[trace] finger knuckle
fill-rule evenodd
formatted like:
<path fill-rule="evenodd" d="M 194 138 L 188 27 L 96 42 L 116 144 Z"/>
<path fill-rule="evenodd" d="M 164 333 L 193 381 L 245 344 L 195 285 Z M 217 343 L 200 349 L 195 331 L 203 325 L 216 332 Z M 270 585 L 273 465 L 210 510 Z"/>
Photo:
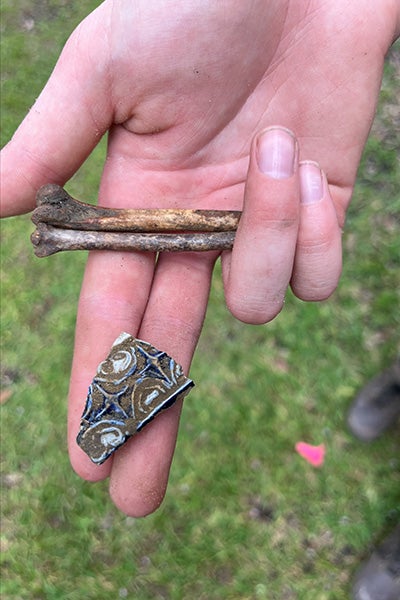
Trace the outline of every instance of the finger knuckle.
<path fill-rule="evenodd" d="M 229 310 L 234 317 L 243 322 L 248 324 L 259 325 L 267 323 L 275 318 L 279 314 L 282 309 L 283 303 L 283 297 L 279 294 L 275 298 L 267 299 L 263 298 L 263 299 L 252 297 L 227 297 L 227 305 Z"/>
<path fill-rule="evenodd" d="M 304 301 L 312 301 L 317 302 L 327 300 L 333 294 L 337 287 L 341 272 L 341 266 L 333 268 L 323 264 L 318 269 L 310 268 L 308 272 L 296 273 L 291 282 L 291 287 L 295 295 L 300 299 Z"/>

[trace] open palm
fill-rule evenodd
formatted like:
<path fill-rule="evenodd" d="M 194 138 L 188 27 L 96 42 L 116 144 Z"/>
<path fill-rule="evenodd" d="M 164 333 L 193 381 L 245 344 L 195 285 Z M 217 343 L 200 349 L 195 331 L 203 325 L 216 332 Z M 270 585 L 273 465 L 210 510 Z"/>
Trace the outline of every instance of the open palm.
<path fill-rule="evenodd" d="M 374 2 L 351 3 L 253 2 L 208 2 L 107 0 L 78 27 L 69 40 L 46 87 L 9 144 L 2 150 L 2 216 L 31 211 L 36 191 L 45 182 L 65 184 L 108 130 L 109 145 L 99 192 L 100 204 L 121 207 L 184 207 L 244 209 L 233 251 L 222 254 L 226 300 L 233 314 L 246 322 L 265 323 L 279 312 L 289 283 L 299 297 L 310 301 L 325 298 L 334 290 L 341 270 L 340 234 L 362 151 L 373 117 L 380 84 L 384 55 L 396 34 L 395 2 L 386 1 L 377 13 Z M 127 331 L 167 351 L 188 370 L 203 323 L 216 253 L 163 254 L 158 257 L 149 254 L 93 252 L 89 257 L 79 304 L 73 369 L 71 378 L 69 432 L 71 461 L 78 474 L 94 481 L 110 475 L 110 492 L 117 505 L 128 514 L 139 515 L 154 511 L 164 495 L 178 427 L 180 405 L 173 406 L 103 465 L 94 467 L 74 442 L 88 386 L 97 366 L 120 331 Z M 282 175 L 267 168 L 269 148 L 278 162 L 286 160 L 289 141 L 293 139 L 293 171 Z M 301 160 L 318 161 L 323 171 L 319 201 L 300 201 L 315 180 L 317 165 L 298 165 Z M 270 127 L 279 125 L 295 132 L 297 143 L 289 132 Z"/>

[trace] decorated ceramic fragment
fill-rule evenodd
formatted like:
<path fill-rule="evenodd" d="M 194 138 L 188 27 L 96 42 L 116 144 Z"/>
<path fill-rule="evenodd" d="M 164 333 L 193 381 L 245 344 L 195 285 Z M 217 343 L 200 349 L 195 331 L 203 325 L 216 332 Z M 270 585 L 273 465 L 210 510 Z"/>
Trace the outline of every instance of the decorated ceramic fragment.
<path fill-rule="evenodd" d="M 118 448 L 139 431 L 162 410 L 170 406 L 179 398 L 183 398 L 195 384 L 185 376 L 181 366 L 166 353 L 157 349 L 147 342 L 137 339 L 126 333 L 122 333 L 115 341 L 108 356 L 98 367 L 97 372 L 89 388 L 86 404 L 82 417 L 77 442 L 95 464 L 101 464 Z"/>

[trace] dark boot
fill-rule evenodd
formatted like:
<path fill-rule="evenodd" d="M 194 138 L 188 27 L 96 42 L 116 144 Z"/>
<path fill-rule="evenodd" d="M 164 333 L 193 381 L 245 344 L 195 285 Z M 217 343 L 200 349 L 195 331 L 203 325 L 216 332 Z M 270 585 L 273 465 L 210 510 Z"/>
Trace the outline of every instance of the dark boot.
<path fill-rule="evenodd" d="M 373 553 L 370 558 L 360 569 L 356 576 L 352 591 L 354 600 L 400 600 L 400 525 L 398 525 L 392 533 Z"/>
<path fill-rule="evenodd" d="M 350 409 L 348 419 L 348 424 L 351 431 L 356 437 L 363 441 L 371 441 L 378 437 L 382 432 L 395 423 L 400 416 L 400 357 L 392 367 L 376 377 L 367 384 L 359 393 L 355 399 Z"/>

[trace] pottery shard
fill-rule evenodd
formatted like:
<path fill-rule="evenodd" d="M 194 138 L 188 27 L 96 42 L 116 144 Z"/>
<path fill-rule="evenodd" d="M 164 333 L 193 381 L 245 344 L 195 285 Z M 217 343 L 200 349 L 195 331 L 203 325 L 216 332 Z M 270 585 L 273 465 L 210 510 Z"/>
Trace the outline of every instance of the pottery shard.
<path fill-rule="evenodd" d="M 77 442 L 95 464 L 101 464 L 118 448 L 139 431 L 162 410 L 170 406 L 179 398 L 183 398 L 194 385 L 193 381 L 186 377 L 180 365 L 166 353 L 157 349 L 147 342 L 137 339 L 126 333 L 122 333 L 115 341 L 108 356 L 98 367 L 97 372 L 89 388 L 86 404 L 82 417 Z"/>

